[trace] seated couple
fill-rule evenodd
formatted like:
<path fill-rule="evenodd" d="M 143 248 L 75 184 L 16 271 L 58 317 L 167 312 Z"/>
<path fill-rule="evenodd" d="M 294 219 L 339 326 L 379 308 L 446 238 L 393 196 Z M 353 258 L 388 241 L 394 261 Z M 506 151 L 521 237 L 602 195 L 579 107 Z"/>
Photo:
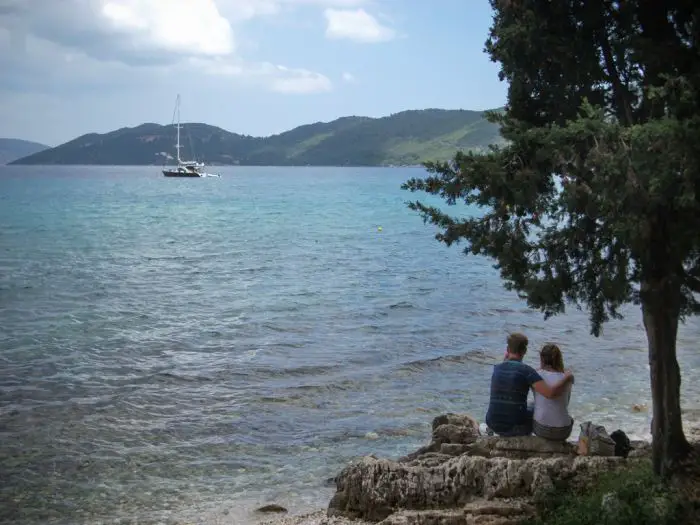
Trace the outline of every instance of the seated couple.
<path fill-rule="evenodd" d="M 540 352 L 540 368 L 536 370 L 521 362 L 527 351 L 528 339 L 524 334 L 515 333 L 508 336 L 506 354 L 503 362 L 495 365 L 491 382 L 490 401 L 486 419 L 486 423 L 489 429 L 500 436 L 527 436 L 533 434 L 549 440 L 564 441 L 571 435 L 573 420 L 568 412 L 568 407 L 574 375 L 569 371 L 565 371 L 562 354 L 559 348 L 553 344 L 545 344 Z M 527 404 L 528 393 L 531 388 L 534 393 L 534 409 Z"/>

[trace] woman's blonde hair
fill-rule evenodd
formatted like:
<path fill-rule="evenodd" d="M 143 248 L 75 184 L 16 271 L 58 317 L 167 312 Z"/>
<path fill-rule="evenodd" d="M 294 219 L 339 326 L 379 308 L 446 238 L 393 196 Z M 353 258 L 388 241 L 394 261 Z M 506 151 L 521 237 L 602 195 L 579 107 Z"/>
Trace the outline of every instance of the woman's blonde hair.
<path fill-rule="evenodd" d="M 559 347 L 555 344 L 551 343 L 547 343 L 542 348 L 540 352 L 541 364 L 544 366 L 549 367 L 559 372 L 564 372 L 564 362 L 562 353 Z"/>

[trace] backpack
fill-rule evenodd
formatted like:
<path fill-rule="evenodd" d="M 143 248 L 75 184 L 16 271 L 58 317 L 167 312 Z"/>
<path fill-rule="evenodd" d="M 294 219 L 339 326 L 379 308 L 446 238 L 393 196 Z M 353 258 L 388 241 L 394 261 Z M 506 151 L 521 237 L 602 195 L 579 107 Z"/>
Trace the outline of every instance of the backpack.
<path fill-rule="evenodd" d="M 615 456 L 616 443 L 607 433 L 605 428 L 600 425 L 594 425 L 591 421 L 580 424 L 581 430 L 578 442 L 578 454 L 585 456 Z"/>
<path fill-rule="evenodd" d="M 611 437 L 615 443 L 615 456 L 627 458 L 632 448 L 630 440 L 626 434 L 621 430 L 618 429 L 610 434 L 610 438 Z"/>

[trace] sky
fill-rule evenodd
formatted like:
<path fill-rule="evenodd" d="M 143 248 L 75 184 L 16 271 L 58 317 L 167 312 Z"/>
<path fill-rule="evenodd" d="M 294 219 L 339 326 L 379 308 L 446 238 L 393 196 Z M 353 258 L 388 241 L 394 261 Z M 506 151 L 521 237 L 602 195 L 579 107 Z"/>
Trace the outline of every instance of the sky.
<path fill-rule="evenodd" d="M 240 134 L 263 136 L 282 132 L 300 125 L 352 115 L 379 117 L 410 109 L 438 108 L 483 110 L 504 105 L 507 86 L 498 80 L 498 67 L 483 51 L 492 15 L 488 0 L 0 0 L 0 136 L 32 140 L 55 146 L 88 132 L 102 133 L 147 122 L 171 124 L 176 95 L 180 93 L 182 122 L 204 122 Z"/>

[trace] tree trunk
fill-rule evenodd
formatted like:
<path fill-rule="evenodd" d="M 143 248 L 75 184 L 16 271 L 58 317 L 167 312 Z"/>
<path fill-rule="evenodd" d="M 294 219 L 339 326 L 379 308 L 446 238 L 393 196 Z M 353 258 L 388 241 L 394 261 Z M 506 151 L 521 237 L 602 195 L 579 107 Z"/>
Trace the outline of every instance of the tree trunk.
<path fill-rule="evenodd" d="M 653 465 L 655 473 L 665 478 L 670 477 L 681 460 L 688 455 L 690 448 L 683 431 L 680 403 L 680 389 L 681 381 L 680 370 L 676 356 L 676 345 L 681 299 L 680 285 L 674 278 L 663 278 L 658 280 L 643 282 L 640 291 L 644 324 L 647 335 L 648 344 L 651 386 L 653 405 L 652 438 Z"/>

